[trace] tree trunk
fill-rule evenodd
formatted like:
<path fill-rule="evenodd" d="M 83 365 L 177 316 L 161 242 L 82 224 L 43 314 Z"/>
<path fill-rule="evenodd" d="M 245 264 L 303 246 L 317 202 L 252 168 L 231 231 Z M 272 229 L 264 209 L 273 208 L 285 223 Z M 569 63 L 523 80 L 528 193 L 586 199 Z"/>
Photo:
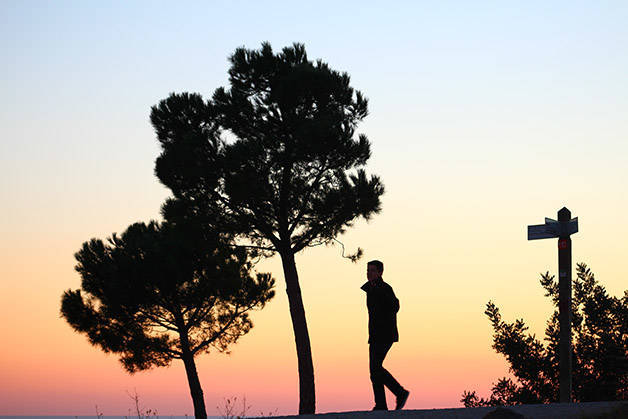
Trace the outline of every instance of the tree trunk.
<path fill-rule="evenodd" d="M 186 337 L 182 339 L 182 350 L 183 354 L 182 357 L 185 367 L 191 394 L 193 402 L 195 419 L 207 419 L 207 415 L 205 405 L 203 393 L 198 376 L 193 355 L 189 349 L 189 344 Z"/>
<path fill-rule="evenodd" d="M 310 342 L 302 298 L 294 256 L 291 250 L 287 250 L 280 252 L 282 260 L 290 311 L 295 339 L 298 363 L 299 383 L 299 414 L 315 414 L 315 391 L 314 374 Z"/>

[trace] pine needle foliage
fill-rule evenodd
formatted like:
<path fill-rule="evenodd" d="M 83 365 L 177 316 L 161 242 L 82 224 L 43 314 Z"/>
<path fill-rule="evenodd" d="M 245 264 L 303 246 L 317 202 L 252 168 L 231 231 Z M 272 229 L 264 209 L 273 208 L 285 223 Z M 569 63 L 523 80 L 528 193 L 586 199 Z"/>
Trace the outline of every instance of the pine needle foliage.
<path fill-rule="evenodd" d="M 269 43 L 264 43 L 259 51 L 238 48 L 232 56 L 229 73 L 230 89 L 219 88 L 207 102 L 197 93 L 172 94 L 152 109 L 151 120 L 163 150 L 156 163 L 156 175 L 162 183 L 172 190 L 174 197 L 164 205 L 164 215 L 178 214 L 177 205 L 197 215 L 205 215 L 207 223 L 228 225 L 230 229 L 253 240 L 262 248 L 271 251 L 286 248 L 295 253 L 314 243 L 330 243 L 359 217 L 367 219 L 381 210 L 380 197 L 385 189 L 377 176 L 367 176 L 362 168 L 371 156 L 370 143 L 365 135 L 355 135 L 356 126 L 368 113 L 368 100 L 350 86 L 350 76 L 330 69 L 323 61 L 309 62 L 304 45 L 294 44 L 275 56 Z"/>
<path fill-rule="evenodd" d="M 254 326 L 247 312 L 253 309 L 261 309 L 274 295 L 274 281 L 268 273 L 251 276 L 251 264 L 246 250 L 230 247 L 225 238 L 183 223 L 175 224 L 153 222 L 147 223 L 136 223 L 128 227 L 121 235 L 114 234 L 105 242 L 97 238 L 86 241 L 75 255 L 77 262 L 76 269 L 81 277 L 81 289 L 64 291 L 61 301 L 61 315 L 74 330 L 86 335 L 90 343 L 108 353 L 116 354 L 126 371 L 131 373 L 169 365 L 173 359 L 181 359 L 185 365 L 197 417 L 206 416 L 202 394 L 193 357 L 211 351 L 228 352 L 230 346 Z"/>
<path fill-rule="evenodd" d="M 578 402 L 628 400 L 628 289 L 621 298 L 609 296 L 606 290 L 597 280 L 586 264 L 580 262 L 577 266 L 577 277 L 573 279 L 572 314 L 573 381 L 573 400 Z M 556 309 L 547 323 L 545 334 L 545 345 L 533 335 L 525 332 L 529 329 L 521 318 L 509 324 L 504 321 L 497 306 L 489 301 L 485 312 L 493 327 L 493 348 L 505 357 L 516 380 L 504 377 L 499 379 L 494 385 L 490 397 L 485 399 L 477 396 L 475 391 L 463 393 L 461 402 L 467 407 L 547 403 L 557 402 L 559 398 L 559 324 L 558 309 L 559 295 L 558 282 L 548 272 L 541 275 L 540 282 Z"/>
<path fill-rule="evenodd" d="M 310 246 L 331 244 L 359 218 L 369 219 L 381 210 L 380 199 L 385 189 L 377 176 L 368 176 L 363 168 L 371 155 L 370 142 L 364 134 L 356 134 L 357 124 L 368 115 L 368 102 L 362 93 L 351 88 L 349 75 L 334 70 L 322 61 L 309 61 L 303 44 L 294 44 L 275 54 L 267 42 L 258 51 L 239 47 L 230 58 L 229 88 L 217 88 L 209 101 L 196 93 L 174 93 L 153 107 L 150 118 L 163 151 L 156 161 L 155 172 L 162 183 L 172 190 L 173 196 L 163 205 L 162 212 L 166 219 L 194 218 L 205 224 L 237 235 L 240 245 L 253 249 L 263 256 L 279 253 L 282 259 L 298 355 L 301 399 L 298 413 L 315 413 L 314 379 L 309 339 L 294 255 Z M 357 253 L 346 257 L 354 261 L 363 253 L 359 248 Z"/>

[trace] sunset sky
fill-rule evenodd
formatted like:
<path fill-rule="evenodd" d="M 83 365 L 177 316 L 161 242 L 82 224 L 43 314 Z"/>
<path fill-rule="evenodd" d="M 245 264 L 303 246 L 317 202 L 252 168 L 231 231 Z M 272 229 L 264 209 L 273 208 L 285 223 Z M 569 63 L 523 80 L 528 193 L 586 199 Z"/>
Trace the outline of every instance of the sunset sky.
<path fill-rule="evenodd" d="M 81 286 L 73 255 L 89 238 L 106 238 L 137 221 L 160 220 L 159 208 L 169 192 L 152 173 L 159 148 L 149 120 L 150 107 L 174 92 L 197 92 L 209 98 L 216 88 L 227 85 L 228 56 L 238 47 L 256 48 L 268 40 L 276 51 L 295 42 L 305 43 L 310 60 L 320 58 L 351 76 L 352 85 L 368 98 L 370 114 L 357 129 L 371 140 L 373 155 L 365 170 L 380 176 L 386 188 L 381 213 L 368 222 L 360 221 L 340 238 L 350 252 L 361 246 L 366 254 L 356 265 L 341 257 L 340 247 L 316 247 L 296 255 L 313 351 L 317 393 L 317 412 L 372 409 L 373 402 L 368 370 L 367 315 L 362 285 L 368 260 L 379 259 L 385 263 L 384 279 L 393 287 L 402 305 L 398 317 L 400 337 L 384 364 L 411 393 L 406 409 L 459 407 L 463 390 L 474 390 L 486 397 L 494 381 L 509 373 L 506 361 L 491 349 L 492 330 L 484 311 L 487 301 L 495 301 L 507 322 L 521 317 L 541 339 L 552 307 L 539 282 L 540 272 L 557 272 L 557 240 L 527 241 L 527 225 L 540 224 L 566 205 L 579 220 L 580 231 L 573 238 L 573 262 L 586 262 L 611 295 L 621 296 L 628 283 L 628 24 L 628 1 L 504 1 L 310 2 L 13 1 L 0 2 L 0 197 L 0 415 L 95 415 L 95 404 L 104 415 L 126 415 L 133 404 L 127 393 L 137 391 L 144 407 L 159 411 L 162 416 L 194 414 L 183 362 L 133 375 L 124 372 L 115 355 L 104 353 L 72 330 L 59 314 L 61 293 Z M 280 260 L 276 257 L 258 263 L 257 270 L 274 274 L 277 294 L 264 310 L 252 314 L 255 327 L 233 347 L 231 355 L 213 353 L 196 358 L 209 416 L 226 397 L 246 397 L 251 413 L 293 414 L 299 409 L 296 354 Z"/>

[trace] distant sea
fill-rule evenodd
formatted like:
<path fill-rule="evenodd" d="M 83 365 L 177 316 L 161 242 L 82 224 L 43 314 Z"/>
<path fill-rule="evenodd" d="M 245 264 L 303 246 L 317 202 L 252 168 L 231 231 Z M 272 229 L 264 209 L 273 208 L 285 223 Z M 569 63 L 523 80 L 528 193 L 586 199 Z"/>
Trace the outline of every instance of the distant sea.
<path fill-rule="evenodd" d="M 45 419 L 84 419 L 88 418 L 99 419 L 134 419 L 139 417 L 130 415 L 112 416 L 99 416 L 77 415 L 71 416 L 0 416 L 0 419 Z M 194 419 L 194 415 L 188 416 L 182 416 L 160 415 L 155 416 L 142 416 L 142 419 Z M 223 416 L 208 416 L 208 419 L 221 419 Z"/>

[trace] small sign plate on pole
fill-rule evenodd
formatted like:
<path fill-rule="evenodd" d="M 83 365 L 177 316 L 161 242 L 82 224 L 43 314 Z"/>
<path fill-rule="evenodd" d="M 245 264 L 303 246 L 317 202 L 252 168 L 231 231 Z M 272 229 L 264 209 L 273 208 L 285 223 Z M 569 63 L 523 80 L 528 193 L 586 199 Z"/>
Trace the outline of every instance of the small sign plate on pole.
<path fill-rule="evenodd" d="M 567 229 L 566 234 L 569 235 L 573 234 L 578 232 L 578 217 L 574 217 L 576 218 L 571 219 L 567 225 Z"/>
<path fill-rule="evenodd" d="M 528 240 L 533 240 L 551 238 L 556 238 L 560 235 L 552 229 L 546 224 L 540 225 L 528 225 Z"/>

